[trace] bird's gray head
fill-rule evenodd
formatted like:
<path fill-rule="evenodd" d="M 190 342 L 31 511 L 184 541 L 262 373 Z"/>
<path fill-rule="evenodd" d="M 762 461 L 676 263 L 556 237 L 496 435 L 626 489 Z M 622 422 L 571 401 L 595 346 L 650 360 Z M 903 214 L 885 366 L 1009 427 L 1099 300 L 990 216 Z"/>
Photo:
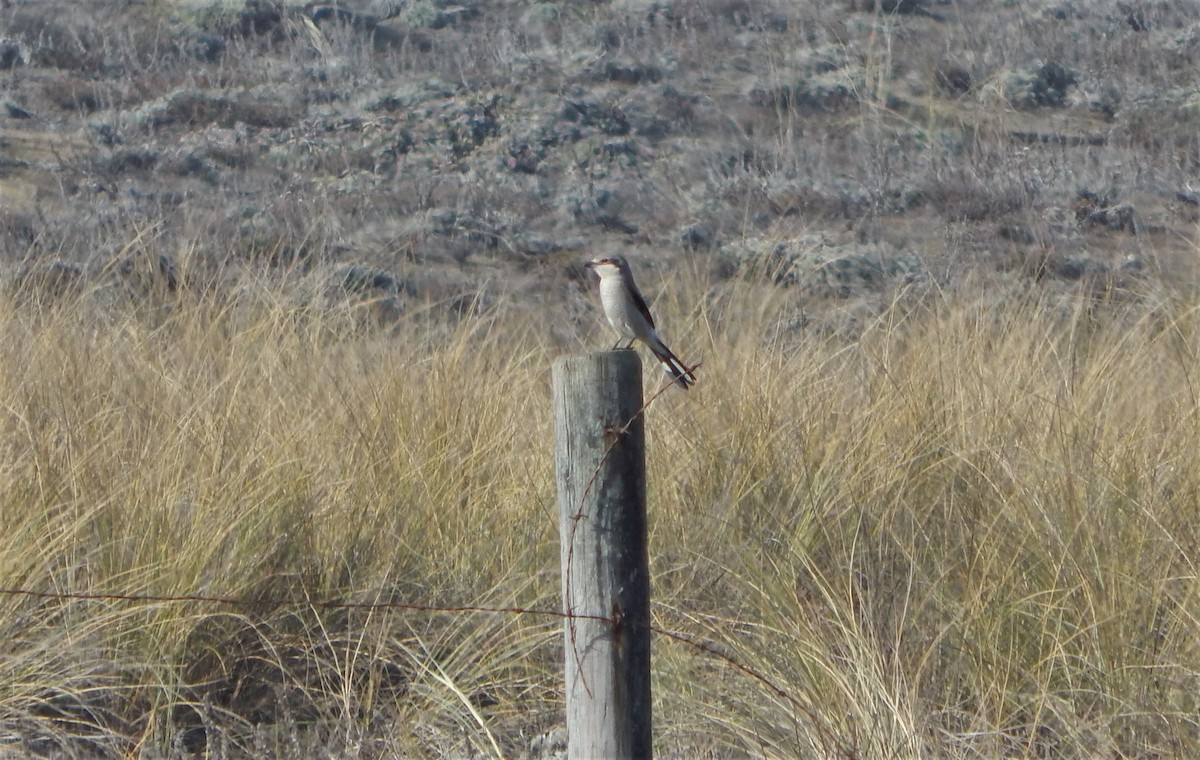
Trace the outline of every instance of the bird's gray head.
<path fill-rule="evenodd" d="M 617 255 L 609 255 L 595 258 L 586 263 L 584 267 L 596 271 L 600 276 L 611 275 L 621 272 L 629 272 L 629 266 L 623 256 Z"/>

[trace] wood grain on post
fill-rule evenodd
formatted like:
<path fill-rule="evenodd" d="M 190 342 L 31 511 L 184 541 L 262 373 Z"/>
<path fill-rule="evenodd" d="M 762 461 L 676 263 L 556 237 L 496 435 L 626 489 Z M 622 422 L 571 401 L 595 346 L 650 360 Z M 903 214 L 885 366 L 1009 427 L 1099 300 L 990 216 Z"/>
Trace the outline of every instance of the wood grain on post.
<path fill-rule="evenodd" d="M 641 363 L 635 351 L 623 350 L 560 358 L 553 367 L 556 444 L 556 474 L 560 527 L 565 627 L 566 708 L 569 758 L 651 758 L 650 638 L 644 430 L 641 408 L 643 401 Z"/>

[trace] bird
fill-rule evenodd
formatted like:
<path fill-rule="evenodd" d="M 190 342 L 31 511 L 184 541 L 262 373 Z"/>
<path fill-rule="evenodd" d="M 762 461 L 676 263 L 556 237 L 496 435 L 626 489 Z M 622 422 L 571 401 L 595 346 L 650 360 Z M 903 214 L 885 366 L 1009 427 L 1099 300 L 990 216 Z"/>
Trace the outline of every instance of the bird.
<path fill-rule="evenodd" d="M 620 337 L 614 347 L 618 347 L 622 340 L 629 339 L 626 348 L 631 348 L 636 339 L 645 343 L 677 385 L 685 390 L 697 381 L 693 370 L 686 365 L 669 349 L 656 332 L 654 320 L 644 298 L 636 285 L 629 265 L 624 257 L 615 255 L 593 258 L 584 265 L 599 276 L 599 285 L 601 305 L 608 321 Z"/>

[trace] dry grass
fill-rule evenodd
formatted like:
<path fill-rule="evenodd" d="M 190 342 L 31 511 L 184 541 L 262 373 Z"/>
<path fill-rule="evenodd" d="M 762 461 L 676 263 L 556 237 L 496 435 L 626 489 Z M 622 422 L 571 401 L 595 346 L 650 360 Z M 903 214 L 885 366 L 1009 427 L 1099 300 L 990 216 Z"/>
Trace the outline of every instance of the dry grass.
<path fill-rule="evenodd" d="M 8 306 L 4 315 L 4 585 L 48 591 L 166 595 L 202 594 L 253 599 L 342 599 L 352 602 L 550 604 L 554 525 L 541 447 L 511 448 L 512 435 L 528 436 L 548 393 L 531 357 L 538 347 L 515 330 L 505 351 L 482 319 L 449 338 L 418 330 L 355 340 L 351 320 L 286 308 L 281 301 L 238 310 L 196 300 L 152 321 L 134 314 L 97 323 L 87 307 L 68 305 L 35 316 Z M 471 692 L 545 681 L 548 658 L 525 658 L 547 642 L 547 621 L 416 616 L 279 607 L 271 603 L 230 610 L 210 605 L 35 601 L 8 595 L 3 621 L 13 671 L 22 665 L 38 677 L 4 677 L 6 714 L 31 722 L 30 737 L 66 720 L 99 725 L 119 746 L 170 745 L 173 734 L 198 718 L 179 707 L 209 701 L 235 724 L 284 722 L 283 705 L 294 703 L 299 724 L 333 721 L 346 732 L 443 696 L 429 681 Z M 488 663 L 482 684 L 460 681 L 482 663 Z M 400 747 L 415 739 L 401 720 Z M 441 726 L 433 710 L 422 721 Z"/>
<path fill-rule="evenodd" d="M 1200 332 L 1190 298 L 1161 296 L 1122 306 L 1079 296 L 1058 301 L 1016 288 L 969 301 L 938 292 L 903 298 L 857 338 L 776 330 L 784 301 L 769 287 L 745 282 L 708 289 L 685 275 L 662 309 L 681 353 L 705 362 L 697 389 L 663 396 L 649 412 L 655 623 L 704 641 L 764 675 L 796 701 L 694 649 L 668 639 L 655 642 L 656 735 L 662 754 L 891 757 L 1186 756 L 1200 751 L 1196 493 L 1200 493 L 1200 416 L 1194 372 Z M 248 307 L 187 293 L 161 311 L 98 312 L 89 297 L 51 307 L 12 300 L 0 307 L 2 429 L 0 586 L 50 592 L 239 597 L 252 605 L 0 597 L 0 705 L 4 735 L 25 753 L 172 756 L 203 750 L 215 756 L 515 756 L 560 719 L 558 620 L 525 616 L 278 604 L 278 600 L 558 606 L 548 375 L 554 352 L 541 325 L 490 312 L 447 329 L 413 310 L 393 332 L 365 331 L 351 313 L 298 307 L 269 289 Z M 711 297 L 689 315 L 679 306 L 706 289 Z"/>

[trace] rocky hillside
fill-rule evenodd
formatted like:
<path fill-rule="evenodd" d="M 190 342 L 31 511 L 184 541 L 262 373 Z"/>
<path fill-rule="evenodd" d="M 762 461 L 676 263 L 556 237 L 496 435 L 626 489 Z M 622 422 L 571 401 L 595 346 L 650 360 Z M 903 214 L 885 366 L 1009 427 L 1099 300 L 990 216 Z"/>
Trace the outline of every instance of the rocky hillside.
<path fill-rule="evenodd" d="M 1047 288 L 1095 288 L 1140 296 L 1167 282 L 1194 281 L 1200 196 L 1200 5 L 1156 0 L 1057 2 L 877 0 L 568 0 L 564 2 L 403 0 L 304 5 L 266 0 L 10 0 L 0 11 L 0 249 L 11 278 L 59 293 L 91 279 L 158 283 L 157 288 L 226 287 L 249 274 L 257 281 L 304 280 L 319 290 L 382 298 L 393 315 L 416 302 L 454 313 L 481 305 L 550 304 L 582 310 L 580 261 L 594 251 L 625 250 L 644 270 L 649 289 L 681 261 L 719 281 L 747 272 L 772 277 L 815 314 L 827 305 L 871 309 L 905 287 L 1022 279 Z"/>

